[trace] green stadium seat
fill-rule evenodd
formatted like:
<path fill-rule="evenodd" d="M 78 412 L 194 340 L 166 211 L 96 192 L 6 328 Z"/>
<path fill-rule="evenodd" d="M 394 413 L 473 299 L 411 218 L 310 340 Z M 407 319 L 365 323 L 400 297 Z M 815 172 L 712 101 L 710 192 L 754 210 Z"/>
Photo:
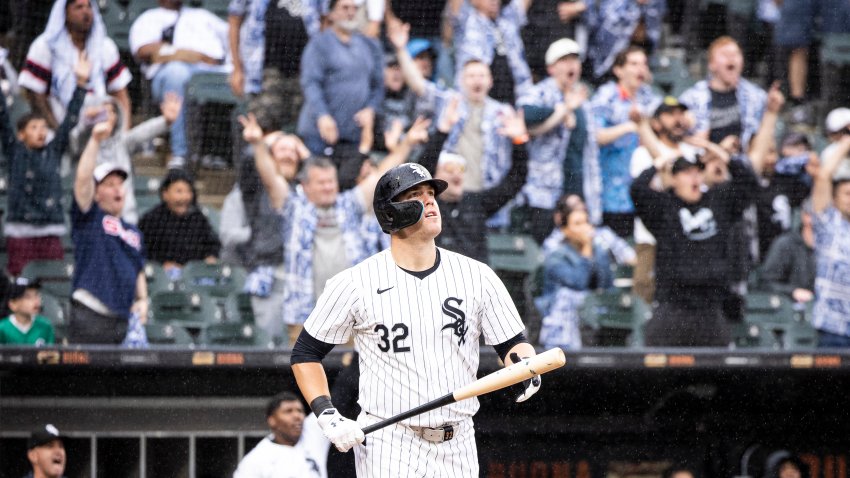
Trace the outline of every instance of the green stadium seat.
<path fill-rule="evenodd" d="M 233 323 L 245 323 L 254 324 L 254 313 L 251 301 L 251 295 L 243 292 L 237 292 L 228 296 L 225 303 L 225 311 L 228 322 Z"/>
<path fill-rule="evenodd" d="M 38 260 L 27 263 L 22 272 L 21 276 L 31 280 L 39 280 L 41 283 L 42 290 L 61 298 L 69 299 L 71 292 L 71 282 L 74 268 L 73 261 L 66 258 L 65 260 Z"/>
<path fill-rule="evenodd" d="M 751 292 L 746 297 L 745 303 L 744 322 L 732 327 L 732 336 L 734 344 L 739 347 L 746 347 L 776 349 L 793 349 L 813 347 L 817 342 L 817 332 L 806 319 L 807 312 L 805 307 L 801 308 L 787 295 L 768 292 Z"/>
<path fill-rule="evenodd" d="M 242 324 L 228 323 L 212 325 L 203 330 L 199 340 L 200 344 L 208 346 L 242 346 L 264 348 L 271 348 L 273 343 L 267 333 L 261 329 L 251 324 L 241 323 Z"/>
<path fill-rule="evenodd" d="M 182 287 L 180 283 L 172 282 L 163 268 L 159 263 L 153 262 L 146 262 L 144 269 L 145 275 L 147 279 L 148 291 L 149 295 L 152 295 L 157 292 L 178 290 Z"/>
<path fill-rule="evenodd" d="M 642 346 L 644 324 L 651 316 L 651 311 L 649 307 L 640 297 L 629 292 L 615 291 L 605 291 L 589 294 L 579 312 L 582 324 L 594 331 L 593 344 L 588 345 L 607 346 Z"/>
<path fill-rule="evenodd" d="M 134 179 L 134 192 L 137 197 L 142 196 L 147 196 L 151 195 L 159 197 L 159 189 L 161 182 L 159 178 L 140 175 L 136 175 Z"/>
<path fill-rule="evenodd" d="M 821 62 L 825 64 L 830 64 L 838 66 L 843 66 L 850 65 L 850 34 L 830 33 L 823 34 L 820 52 L 821 52 Z"/>
<path fill-rule="evenodd" d="M 663 96 L 669 95 L 678 97 L 683 92 L 696 83 L 690 75 L 687 65 L 681 58 L 668 56 L 661 56 L 652 67 L 653 87 L 657 92 Z"/>
<path fill-rule="evenodd" d="M 179 325 L 175 324 L 147 323 L 145 327 L 148 342 L 153 345 L 176 345 L 194 347 L 194 341 L 191 335 L 187 329 Z"/>
<path fill-rule="evenodd" d="M 201 330 L 212 324 L 223 322 L 223 317 L 221 312 L 209 297 L 204 294 L 196 292 L 174 291 L 162 291 L 151 295 L 150 315 L 151 323 L 169 324 L 174 323 L 196 331 Z"/>
<path fill-rule="evenodd" d="M 542 251 L 538 245 L 531 236 L 519 234 L 489 234 L 487 240 L 491 268 L 501 271 L 520 272 L 528 274 L 532 274 L 542 262 Z"/>
<path fill-rule="evenodd" d="M 70 311 L 70 306 L 68 302 L 57 297 L 45 291 L 41 295 L 41 310 L 40 315 L 44 317 L 50 321 L 54 330 L 55 340 L 57 344 L 61 344 L 65 342 L 67 336 L 68 314 Z"/>
<path fill-rule="evenodd" d="M 217 103 L 222 104 L 237 105 L 239 101 L 232 92 L 228 82 L 228 74 L 215 72 L 200 72 L 193 74 L 186 86 L 186 101 L 198 105 L 203 105 L 209 103 Z"/>
<path fill-rule="evenodd" d="M 201 3 L 202 7 L 218 16 L 226 21 L 228 16 L 228 7 L 231 0 L 203 0 Z"/>
<path fill-rule="evenodd" d="M 139 217 L 145 216 L 143 215 L 148 212 L 161 203 L 160 199 L 158 195 L 142 195 L 136 197 L 137 210 Z"/>
<path fill-rule="evenodd" d="M 219 263 L 209 264 L 202 261 L 190 261 L 183 269 L 183 282 L 187 290 L 204 292 L 215 298 L 226 298 L 230 295 L 242 290 L 247 275 L 243 268 Z"/>

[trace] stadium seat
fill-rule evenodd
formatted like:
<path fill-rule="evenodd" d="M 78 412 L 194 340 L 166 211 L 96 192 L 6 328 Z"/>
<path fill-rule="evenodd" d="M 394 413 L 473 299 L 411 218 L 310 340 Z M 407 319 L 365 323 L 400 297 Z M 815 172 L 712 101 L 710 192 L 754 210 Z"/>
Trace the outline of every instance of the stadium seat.
<path fill-rule="evenodd" d="M 677 97 L 696 82 L 690 76 L 687 65 L 681 58 L 670 56 L 662 56 L 656 62 L 652 69 L 653 82 L 652 87 L 663 96 L 669 95 Z"/>
<path fill-rule="evenodd" d="M 543 255 L 539 246 L 531 236 L 520 234 L 488 234 L 488 242 L 489 264 L 504 283 L 520 314 L 526 320 L 529 336 L 535 336 L 539 331 L 540 318 L 539 313 L 533 303 L 533 290 L 535 286 L 535 273 L 542 263 Z"/>
<path fill-rule="evenodd" d="M 137 210 L 139 217 L 141 217 L 161 203 L 160 199 L 158 195 L 142 195 L 142 196 L 136 196 Z"/>
<path fill-rule="evenodd" d="M 219 263 L 209 264 L 202 261 L 190 261 L 183 269 L 183 281 L 187 290 L 204 292 L 215 298 L 225 298 L 232 294 L 241 290 L 245 281 L 246 273 L 243 268 Z"/>
<path fill-rule="evenodd" d="M 237 292 L 228 296 L 225 303 L 225 314 L 229 323 L 245 323 L 254 324 L 254 314 L 251 301 L 251 295 L 243 292 Z"/>
<path fill-rule="evenodd" d="M 850 34 L 826 33 L 823 36 L 821 46 L 821 62 L 825 64 L 830 64 L 838 66 L 843 66 L 850 65 Z"/>
<path fill-rule="evenodd" d="M 223 322 L 222 313 L 207 295 L 196 292 L 174 291 L 162 291 L 151 295 L 150 315 L 151 323 L 169 324 L 176 323 L 191 330 L 199 331 L 212 324 Z"/>
<path fill-rule="evenodd" d="M 136 175 L 134 179 L 134 192 L 136 196 L 146 196 L 151 195 L 159 197 L 159 189 L 161 182 L 159 178 L 140 175 Z"/>
<path fill-rule="evenodd" d="M 158 4 L 157 0 L 133 0 L 124 2 L 118 1 L 111 1 L 107 3 L 105 7 L 101 9 L 101 14 L 109 37 L 113 40 L 120 51 L 125 52 L 129 52 L 130 48 L 129 43 L 129 32 L 134 21 L 145 11 L 149 9 L 156 8 Z"/>
<path fill-rule="evenodd" d="M 49 320 L 54 329 L 55 340 L 57 344 L 63 344 L 67 335 L 67 330 L 69 307 L 68 303 L 53 295 L 45 291 L 41 295 L 41 310 L 40 315 Z"/>
<path fill-rule="evenodd" d="M 21 276 L 31 280 L 39 280 L 41 283 L 42 290 L 61 298 L 66 299 L 70 297 L 71 291 L 71 282 L 74 268 L 73 261 L 67 258 L 64 260 L 38 260 L 27 263 L 22 272 Z"/>
<path fill-rule="evenodd" d="M 231 0 L 203 0 L 201 3 L 202 7 L 218 16 L 226 21 L 228 16 L 228 7 Z"/>
<path fill-rule="evenodd" d="M 615 291 L 605 291 L 589 294 L 579 312 L 582 324 L 594 331 L 591 345 L 602 346 L 642 346 L 644 324 L 651 316 L 650 308 L 641 298 L 629 292 Z"/>
<path fill-rule="evenodd" d="M 187 329 L 179 325 L 175 324 L 147 323 L 145 327 L 148 342 L 153 345 L 177 345 L 194 347 L 194 341 Z"/>
<path fill-rule="evenodd" d="M 208 220 L 212 228 L 216 235 L 218 235 L 220 231 L 221 214 L 219 210 L 209 206 L 201 206 L 201 211 Z"/>
<path fill-rule="evenodd" d="M 228 83 L 228 74 L 215 72 L 201 72 L 193 74 L 186 86 L 186 96 L 187 100 L 200 105 L 208 103 L 220 103 L 234 105 L 238 104 L 239 100 L 234 95 Z"/>
<path fill-rule="evenodd" d="M 240 102 L 234 95 L 229 85 L 227 73 L 207 72 L 200 72 L 194 74 L 186 85 L 186 95 L 183 102 L 187 123 L 194 126 L 187 130 L 188 155 L 195 166 L 200 165 L 203 161 L 204 156 L 219 157 L 226 160 L 234 155 L 228 136 L 232 127 L 230 120 L 230 115 Z M 224 142 L 221 138 L 228 138 Z"/>
<path fill-rule="evenodd" d="M 181 288 L 181 284 L 171 281 L 164 269 L 159 263 L 150 261 L 145 264 L 144 270 L 147 281 L 149 296 L 157 292 L 178 290 Z"/>
<path fill-rule="evenodd" d="M 807 308 L 798 306 L 787 295 L 770 292 L 751 292 L 746 296 L 744 318 L 744 323 L 736 324 L 732 329 L 732 335 L 734 344 L 739 347 L 748 347 L 778 349 L 789 349 L 813 347 L 817 341 L 817 333 L 807 320 Z"/>
<path fill-rule="evenodd" d="M 261 329 L 251 324 L 240 323 L 242 324 L 225 323 L 227 324 L 220 324 L 212 325 L 203 330 L 199 340 L 200 344 L 208 346 L 241 346 L 270 348 L 274 345 L 267 333 Z"/>

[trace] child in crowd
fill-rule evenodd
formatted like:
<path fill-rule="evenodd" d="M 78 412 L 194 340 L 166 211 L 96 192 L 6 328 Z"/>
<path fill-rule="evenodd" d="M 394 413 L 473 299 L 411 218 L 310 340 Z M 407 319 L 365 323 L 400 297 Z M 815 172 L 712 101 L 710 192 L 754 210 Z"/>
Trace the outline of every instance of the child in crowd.
<path fill-rule="evenodd" d="M 48 142 L 48 127 L 46 119 L 38 113 L 25 114 L 18 122 L 16 132 L 13 128 L 4 97 L 0 92 L 0 136 L 3 145 L 2 150 L 8 161 L 9 207 L 5 226 L 6 244 L 9 260 L 7 268 L 10 274 L 18 276 L 28 262 L 39 259 L 62 259 L 64 255 L 60 237 L 66 233 L 61 181 L 59 169 L 61 159 L 68 145 L 70 132 L 76 123 L 86 94 L 85 86 L 91 71 L 91 66 L 85 54 L 81 53 L 79 60 L 74 70 L 77 86 L 65 117 L 52 140 Z"/>
<path fill-rule="evenodd" d="M 36 282 L 31 282 L 21 278 L 9 286 L 8 304 L 11 314 L 0 322 L 0 345 L 6 344 L 42 346 L 55 343 L 54 330 L 49 320 L 38 314 L 41 308 L 40 284 Z"/>

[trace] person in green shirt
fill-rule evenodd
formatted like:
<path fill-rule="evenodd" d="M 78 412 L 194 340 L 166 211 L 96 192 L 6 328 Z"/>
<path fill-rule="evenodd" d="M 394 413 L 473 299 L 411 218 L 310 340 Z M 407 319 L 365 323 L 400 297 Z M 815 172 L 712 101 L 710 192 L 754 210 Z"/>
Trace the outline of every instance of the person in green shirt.
<path fill-rule="evenodd" d="M 8 297 L 8 306 L 12 313 L 6 318 L 0 321 L 0 345 L 7 344 L 42 346 L 55 343 L 54 330 L 49 320 L 37 314 L 41 308 L 40 284 L 20 277 L 16 282 L 10 285 Z"/>

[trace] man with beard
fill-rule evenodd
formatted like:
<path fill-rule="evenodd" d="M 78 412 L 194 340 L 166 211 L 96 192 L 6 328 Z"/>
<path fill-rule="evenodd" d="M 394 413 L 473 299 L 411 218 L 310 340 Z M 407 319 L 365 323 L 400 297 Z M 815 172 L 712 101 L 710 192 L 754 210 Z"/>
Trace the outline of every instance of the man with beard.
<path fill-rule="evenodd" d="M 360 144 L 364 129 L 369 132 L 373 131 L 375 111 L 380 108 L 384 93 L 383 82 L 383 63 L 381 47 L 376 40 L 366 37 L 357 30 L 357 6 L 353 0 L 331 0 L 328 18 L 332 23 L 331 27 L 311 38 L 306 47 L 301 61 L 301 84 L 304 94 L 304 104 L 299 117 L 297 129 L 298 134 L 313 154 L 328 154 L 325 150 L 340 143 Z"/>
<path fill-rule="evenodd" d="M 682 156 L 692 159 L 697 155 L 696 148 L 683 141 L 688 128 L 687 112 L 688 108 L 673 97 L 667 96 L 656 109 L 651 119 L 640 118 L 638 131 L 641 138 L 642 145 L 635 150 L 631 157 L 630 172 L 632 177 L 636 177 L 653 164 L 653 158 L 661 156 Z M 633 275 L 634 291 L 648 303 L 652 303 L 655 288 L 654 279 L 655 250 L 656 242 L 654 237 L 646 228 L 639 217 L 635 219 L 634 233 L 635 247 L 637 257 Z M 663 190 L 662 178 L 660 175 L 653 185 L 656 190 Z"/>
<path fill-rule="evenodd" d="M 234 474 L 234 478 L 302 478 L 325 477 L 325 458 L 329 444 L 318 429 L 315 417 L 305 418 L 305 411 L 301 402 L 295 394 L 285 391 L 274 396 L 269 402 L 266 408 L 266 419 L 271 433 L 261 441 L 243 458 Z"/>

